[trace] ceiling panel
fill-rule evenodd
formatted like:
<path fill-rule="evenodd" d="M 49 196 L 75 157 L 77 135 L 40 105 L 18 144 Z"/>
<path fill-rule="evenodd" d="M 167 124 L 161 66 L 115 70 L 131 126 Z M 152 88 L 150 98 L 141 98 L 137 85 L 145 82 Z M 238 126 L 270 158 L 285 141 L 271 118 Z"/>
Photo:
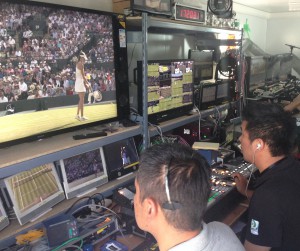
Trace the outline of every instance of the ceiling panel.
<path fill-rule="evenodd" d="M 300 7 L 300 0 L 234 0 L 233 3 L 235 3 L 250 7 L 259 10 L 264 11 L 270 13 L 276 13 L 287 12 L 291 11 L 289 7 L 289 3 L 296 3 L 296 7 Z M 300 10 L 299 8 L 298 11 Z"/>

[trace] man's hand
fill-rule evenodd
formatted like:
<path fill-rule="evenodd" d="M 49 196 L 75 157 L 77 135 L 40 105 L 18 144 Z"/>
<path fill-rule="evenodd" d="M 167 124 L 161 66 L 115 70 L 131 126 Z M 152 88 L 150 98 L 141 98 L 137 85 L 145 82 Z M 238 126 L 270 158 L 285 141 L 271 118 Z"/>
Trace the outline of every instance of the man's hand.
<path fill-rule="evenodd" d="M 239 192 L 248 198 L 252 197 L 253 191 L 246 191 L 247 187 L 248 181 L 244 176 L 239 173 L 235 173 L 232 175 L 236 184 L 236 187 Z"/>

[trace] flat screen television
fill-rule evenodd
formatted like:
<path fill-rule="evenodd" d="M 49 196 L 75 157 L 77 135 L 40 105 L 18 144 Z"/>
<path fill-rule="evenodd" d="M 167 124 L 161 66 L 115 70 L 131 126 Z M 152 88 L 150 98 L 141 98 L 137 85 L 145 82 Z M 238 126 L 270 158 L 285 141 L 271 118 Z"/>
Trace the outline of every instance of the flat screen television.
<path fill-rule="evenodd" d="M 163 15 L 170 16 L 172 15 L 171 2 L 171 0 L 130 0 L 131 2 L 131 9 L 134 11 L 138 11 L 147 12 L 153 14 Z"/>
<path fill-rule="evenodd" d="M 194 61 L 190 60 L 181 60 L 162 60 L 148 61 L 147 68 L 148 66 L 148 73 L 146 86 L 148 94 L 148 99 L 147 103 L 148 111 L 148 120 L 153 123 L 157 123 L 181 116 L 182 116 L 190 112 L 193 108 L 193 104 L 194 96 L 193 98 L 194 76 L 193 74 L 194 70 Z M 143 78 L 142 61 L 137 61 L 138 99 L 138 113 L 143 114 Z"/>
<path fill-rule="evenodd" d="M 137 151 L 135 142 L 133 137 L 132 137 L 119 141 L 103 146 L 104 155 L 107 169 L 108 178 L 111 180 L 124 177 L 124 176 L 133 172 L 138 169 L 139 159 L 138 153 Z"/>
<path fill-rule="evenodd" d="M 194 62 L 194 73 L 195 83 L 200 83 L 200 81 L 205 80 L 212 79 L 214 78 L 213 73 L 213 50 L 204 50 L 206 51 L 194 50 L 190 49 L 188 54 L 189 59 L 192 59 Z"/>
<path fill-rule="evenodd" d="M 129 115 L 129 94 L 126 39 L 126 20 L 124 15 L 79 8 L 28 1 L 20 1 L 0 0 L 1 17 L 0 41 L 7 46 L 0 46 L 0 89 L 4 90 L 4 102 L 0 104 L 0 147 L 3 147 L 31 140 L 35 140 L 65 132 L 116 120 L 126 119 Z M 92 91 L 85 94 L 84 114 L 89 120 L 81 121 L 75 119 L 79 98 L 74 89 L 76 77 L 76 63 L 82 50 L 86 54 L 87 60 L 84 66 L 86 77 L 90 83 Z"/>
<path fill-rule="evenodd" d="M 5 228 L 5 227 L 9 225 L 9 221 L 8 216 L 6 213 L 1 200 L 0 198 L 0 231 Z"/>
<path fill-rule="evenodd" d="M 22 225 L 30 221 L 33 221 L 48 212 L 56 204 L 65 199 L 65 195 L 53 162 L 17 174 L 9 177 L 4 180 L 11 199 L 16 216 L 20 224 Z"/>
<path fill-rule="evenodd" d="M 67 199 L 75 197 L 80 197 L 94 190 L 98 187 L 108 182 L 107 173 L 103 156 L 102 148 L 100 148 L 61 160 L 60 161 L 60 166 L 62 174 L 64 188 Z"/>

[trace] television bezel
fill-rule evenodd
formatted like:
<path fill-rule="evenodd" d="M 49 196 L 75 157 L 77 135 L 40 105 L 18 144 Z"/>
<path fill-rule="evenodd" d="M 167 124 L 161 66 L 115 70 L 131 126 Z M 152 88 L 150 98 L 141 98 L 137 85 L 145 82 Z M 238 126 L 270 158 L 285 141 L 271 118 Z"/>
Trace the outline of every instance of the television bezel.
<path fill-rule="evenodd" d="M 7 214 L 4 208 L 1 198 L 0 199 L 0 231 L 2 230 L 9 225 L 9 219 Z M 2 220 L 1 218 L 2 216 Z"/>
<path fill-rule="evenodd" d="M 125 176 L 137 170 L 138 170 L 139 164 L 139 156 L 134 138 L 135 137 L 130 137 L 109 144 L 104 146 L 103 147 L 104 158 L 107 171 L 107 173 L 109 181 L 116 179 L 120 179 Z M 108 148 L 113 146 L 114 145 L 121 145 L 123 141 L 124 143 L 129 140 L 131 144 L 133 144 L 134 149 L 137 159 L 137 161 L 133 162 L 128 165 L 124 167 L 119 168 L 115 169 L 117 168 L 111 166 L 112 164 L 109 160 L 107 156 L 113 156 L 115 159 L 116 157 L 112 152 L 108 150 Z"/>
<path fill-rule="evenodd" d="M 54 206 L 65 199 L 65 194 L 55 167 L 54 163 L 51 162 L 46 164 L 34 167 L 28 171 L 20 172 L 17 174 L 8 177 L 4 179 L 5 184 L 12 202 L 14 211 L 17 218 L 20 224 L 23 225 L 31 221 L 35 221 L 35 220 L 49 211 Z M 52 171 L 51 171 L 56 181 L 56 183 L 58 190 L 56 193 L 51 195 L 41 202 L 34 205 L 27 209 L 22 212 L 21 212 L 13 192 L 13 190 L 9 183 L 11 182 L 9 180 L 19 175 L 22 175 L 22 173 L 29 172 L 33 169 L 38 168 L 44 166 L 46 166 L 51 167 Z"/>
<path fill-rule="evenodd" d="M 100 186 L 107 183 L 108 181 L 107 171 L 104 158 L 103 149 L 102 147 L 85 152 L 69 157 L 65 159 L 61 159 L 59 162 L 61 172 L 62 176 L 62 181 L 65 193 L 67 199 L 71 199 L 71 198 L 84 196 L 86 194 Z M 65 160 L 80 156 L 93 151 L 98 151 L 100 156 L 103 168 L 103 172 L 101 172 L 101 175 L 92 179 L 88 181 L 83 182 L 73 187 L 70 186 L 70 184 L 67 179 L 67 174 Z M 80 178 L 75 181 L 80 181 Z"/>
<path fill-rule="evenodd" d="M 114 60 L 112 63 L 114 66 L 116 91 L 116 116 L 107 119 L 94 121 L 94 122 L 85 121 L 84 123 L 81 122 L 74 126 L 66 128 L 51 128 L 50 130 L 36 134 L 32 133 L 28 135 L 2 142 L 0 142 L 0 149 L 18 144 L 34 141 L 42 139 L 64 133 L 70 132 L 111 122 L 130 118 L 129 117 L 130 112 L 129 95 L 128 66 L 127 57 L 126 16 L 122 14 L 104 11 L 89 9 L 57 4 L 22 0 L 1 0 L 0 3 L 6 3 L 20 5 L 35 6 L 43 8 L 45 7 L 54 8 L 61 10 L 75 11 L 87 13 L 110 16 L 112 19 L 113 46 L 114 52 Z M 119 31 L 125 34 L 125 45 L 120 46 L 120 35 Z M 1 105 L 5 104 L 5 106 L 11 102 L 0 104 Z"/>
<path fill-rule="evenodd" d="M 165 11 L 161 11 L 154 8 L 148 7 L 146 6 L 145 1 L 147 0 L 140 0 L 145 4 L 139 4 L 135 2 L 138 0 L 130 0 L 130 7 L 133 12 L 137 11 L 151 13 L 149 14 L 160 15 L 171 17 L 172 15 L 172 0 L 163 0 L 169 3 L 169 10 Z"/>
<path fill-rule="evenodd" d="M 192 71 L 193 77 L 193 83 L 191 83 L 192 89 L 191 91 L 192 95 L 192 102 L 186 105 L 182 105 L 182 106 L 169 109 L 170 110 L 161 111 L 154 113 L 148 114 L 148 119 L 151 123 L 156 124 L 185 115 L 191 112 L 194 106 L 194 67 Z M 138 113 L 142 115 L 143 113 L 143 76 L 142 61 L 137 61 L 137 81 L 138 89 L 137 87 L 138 99 Z M 154 63 L 163 64 L 167 64 L 171 65 L 172 62 L 193 62 L 194 65 L 194 60 L 188 59 L 171 59 L 169 60 L 148 60 L 147 65 L 150 64 L 156 64 Z"/>

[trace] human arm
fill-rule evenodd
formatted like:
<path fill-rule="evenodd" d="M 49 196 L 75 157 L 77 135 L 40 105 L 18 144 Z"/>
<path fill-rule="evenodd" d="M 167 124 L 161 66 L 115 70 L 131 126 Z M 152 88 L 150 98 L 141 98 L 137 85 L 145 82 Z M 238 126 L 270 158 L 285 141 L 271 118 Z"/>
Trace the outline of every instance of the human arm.
<path fill-rule="evenodd" d="M 290 112 L 291 112 L 296 109 L 300 110 L 300 93 L 293 101 L 284 107 L 284 110 Z"/>
<path fill-rule="evenodd" d="M 81 74 L 83 79 L 83 83 L 85 87 L 85 88 L 89 90 L 89 84 L 87 80 L 85 75 L 84 68 L 83 64 L 80 62 L 77 64 L 77 67 L 79 70 Z"/>
<path fill-rule="evenodd" d="M 249 181 L 242 175 L 239 173 L 234 173 L 233 176 L 234 180 L 236 184 L 236 187 L 238 191 L 249 199 L 252 197 L 253 193 L 253 191 L 248 189 L 248 185 Z"/>
<path fill-rule="evenodd" d="M 247 251 L 268 251 L 272 249 L 270 247 L 260 246 L 254 244 L 246 240 L 244 244 L 244 246 L 246 250 Z"/>

